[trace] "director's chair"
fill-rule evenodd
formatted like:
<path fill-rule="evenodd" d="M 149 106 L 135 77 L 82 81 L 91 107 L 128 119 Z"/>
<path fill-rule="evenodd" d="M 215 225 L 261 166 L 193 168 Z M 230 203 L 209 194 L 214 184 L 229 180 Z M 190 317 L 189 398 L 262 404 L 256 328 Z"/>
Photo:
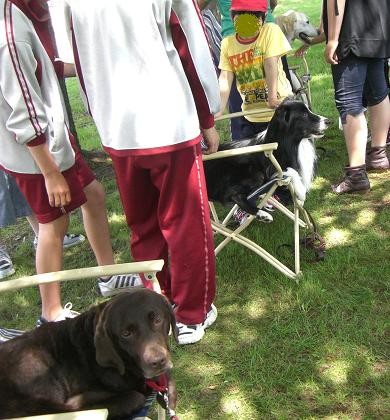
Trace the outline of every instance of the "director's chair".
<path fill-rule="evenodd" d="M 307 229 L 310 233 L 309 239 L 305 242 L 312 245 L 318 236 L 316 232 L 315 226 L 303 205 L 297 198 L 291 178 L 285 174 L 274 155 L 274 151 L 278 148 L 278 143 L 269 143 L 235 149 L 220 151 L 210 155 L 203 155 L 203 160 L 222 159 L 244 154 L 257 153 L 263 153 L 271 162 L 276 172 L 274 177 L 270 181 L 255 190 L 246 198 L 256 200 L 258 209 L 264 209 L 265 204 L 270 204 L 283 215 L 292 222 L 294 242 L 294 268 L 289 267 L 261 246 L 261 244 L 255 242 L 244 235 L 244 232 L 257 217 L 249 215 L 245 222 L 234 228 L 229 226 L 235 212 L 238 208 L 237 204 L 233 206 L 224 218 L 220 218 L 213 202 L 209 202 L 212 222 L 211 222 L 214 233 L 220 235 L 225 238 L 215 247 L 215 254 L 218 255 L 226 245 L 233 241 L 247 248 L 258 255 L 282 273 L 290 278 L 295 279 L 301 274 L 300 261 L 300 228 Z M 287 188 L 291 196 L 293 209 L 291 210 L 273 197 L 275 192 L 278 187 L 282 187 Z M 251 114 L 258 114 L 263 111 L 253 110 L 251 111 L 227 114 L 215 119 L 220 120 Z"/>
<path fill-rule="evenodd" d="M 59 271 L 30 276 L 23 277 L 6 281 L 0 282 L 0 293 L 13 290 L 54 282 L 61 282 L 116 275 L 122 274 L 139 273 L 144 275 L 145 279 L 151 283 L 155 292 L 162 293 L 160 288 L 156 275 L 162 268 L 164 264 L 164 260 L 152 260 L 149 261 L 119 264 L 92 267 Z M 103 420 L 107 418 L 108 413 L 105 408 L 100 410 L 88 410 L 76 412 L 62 413 L 41 416 L 23 417 L 23 419 L 38 420 L 80 420 L 99 419 Z M 144 409 L 138 414 L 131 419 L 133 420 L 144 420 L 148 419 L 147 414 L 151 405 L 156 398 L 156 392 L 152 392 L 152 396 L 147 398 Z M 158 403 L 157 412 L 158 420 L 165 420 L 167 415 L 166 411 Z M 173 417 L 173 414 L 168 412 L 169 417 Z"/>

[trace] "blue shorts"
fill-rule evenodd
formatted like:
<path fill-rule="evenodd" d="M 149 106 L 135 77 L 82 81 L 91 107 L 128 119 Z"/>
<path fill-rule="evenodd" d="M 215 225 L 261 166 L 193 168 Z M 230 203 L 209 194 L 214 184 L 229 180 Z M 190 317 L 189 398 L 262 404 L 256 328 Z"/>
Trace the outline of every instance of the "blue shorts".
<path fill-rule="evenodd" d="M 16 223 L 16 219 L 21 217 L 30 216 L 32 211 L 12 176 L 0 170 L 0 227 L 5 227 Z"/>
<path fill-rule="evenodd" d="M 388 90 L 384 70 L 384 59 L 357 57 L 351 54 L 336 65 L 332 65 L 332 73 L 334 85 L 336 106 L 338 110 L 343 124 L 345 124 L 347 115 L 357 116 L 366 110 L 364 105 L 373 106 L 379 104 L 388 96 Z"/>

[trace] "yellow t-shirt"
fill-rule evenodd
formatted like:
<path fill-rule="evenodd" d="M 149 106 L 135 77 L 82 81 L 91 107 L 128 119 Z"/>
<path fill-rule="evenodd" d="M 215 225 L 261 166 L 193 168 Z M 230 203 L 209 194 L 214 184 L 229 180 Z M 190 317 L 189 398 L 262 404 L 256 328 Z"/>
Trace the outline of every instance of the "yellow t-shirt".
<path fill-rule="evenodd" d="M 261 29 L 259 35 L 255 41 L 245 44 L 238 41 L 235 34 L 222 39 L 219 69 L 230 71 L 235 74 L 236 78 L 237 87 L 243 101 L 242 110 L 263 109 L 267 108 L 268 91 L 265 76 L 263 63 L 265 59 L 272 57 L 285 55 L 291 48 L 288 41 L 279 27 L 273 23 L 267 23 Z M 278 63 L 278 73 L 277 86 L 278 98 L 283 99 L 292 93 L 292 89 L 283 69 L 280 57 Z M 269 122 L 273 115 L 274 110 L 270 110 L 269 112 L 245 117 L 252 122 Z"/>

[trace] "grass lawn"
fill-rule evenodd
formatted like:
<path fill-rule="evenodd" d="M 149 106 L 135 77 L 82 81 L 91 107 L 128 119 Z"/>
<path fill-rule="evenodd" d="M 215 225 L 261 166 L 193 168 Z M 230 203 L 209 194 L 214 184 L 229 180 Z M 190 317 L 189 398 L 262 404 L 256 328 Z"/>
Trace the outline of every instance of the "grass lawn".
<path fill-rule="evenodd" d="M 312 94 L 313 110 L 331 119 L 333 124 L 320 144 L 324 149 L 320 154 L 318 174 L 305 206 L 312 214 L 328 246 L 324 262 L 314 262 L 312 254 L 304 253 L 301 260 L 303 276 L 296 282 L 285 277 L 257 256 L 232 243 L 220 253 L 217 259 L 217 295 L 218 319 L 199 344 L 182 347 L 172 344 L 174 368 L 179 393 L 178 414 L 184 420 L 207 419 L 379 419 L 390 418 L 389 348 L 390 210 L 390 173 L 371 174 L 372 192 L 365 196 L 356 195 L 336 196 L 331 193 L 330 184 L 338 179 L 347 160 L 343 136 L 338 127 L 329 67 L 323 59 L 323 45 L 310 47 L 307 57 L 312 77 Z M 128 232 L 110 164 L 101 150 L 97 134 L 79 99 L 76 81 L 69 81 L 68 86 L 80 141 L 93 167 L 106 189 L 110 226 L 117 262 L 129 262 Z M 0 326 L 32 328 L 40 312 L 38 290 L 34 288 L 0 295 Z M 2 241 L 6 243 L 16 269 L 15 277 L 34 274 L 34 253 L 31 243 L 33 236 L 26 221 L 22 220 L 17 225 L 1 231 Z M 272 250 L 292 239 L 291 225 L 286 223 L 285 218 L 276 213 L 274 223 L 267 225 L 255 222 L 251 226 L 251 234 Z M 82 310 L 102 300 L 95 294 L 95 280 L 63 284 L 63 302 L 72 301 L 75 310 Z M 96 265 L 90 246 L 85 242 L 82 246 L 65 251 L 64 269 Z M 291 8 L 304 12 L 317 24 L 319 19 L 321 1 L 284 0 L 275 11 L 277 15 Z M 77 211 L 71 219 L 71 232 L 83 232 L 80 215 Z M 219 123 L 220 134 L 226 138 L 226 123 Z M 286 260 L 293 260 L 286 250 Z"/>

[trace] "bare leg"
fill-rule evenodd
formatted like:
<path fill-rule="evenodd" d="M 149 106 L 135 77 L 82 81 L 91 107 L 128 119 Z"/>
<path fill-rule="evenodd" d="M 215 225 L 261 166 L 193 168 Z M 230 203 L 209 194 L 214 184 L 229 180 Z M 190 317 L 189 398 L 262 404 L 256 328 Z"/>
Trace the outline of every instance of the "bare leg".
<path fill-rule="evenodd" d="M 26 218 L 34 232 L 36 236 L 38 236 L 39 230 L 39 225 L 38 220 L 37 220 L 35 215 L 33 214 L 29 215 L 31 216 L 26 216 Z"/>
<path fill-rule="evenodd" d="M 69 216 L 65 215 L 49 223 L 43 224 L 39 224 L 39 237 L 36 255 L 36 268 L 37 274 L 61 270 L 63 258 L 63 239 L 68 227 L 69 221 Z M 39 286 L 42 303 L 42 315 L 46 320 L 50 321 L 55 319 L 62 309 L 60 290 L 60 284 L 56 282 Z"/>
<path fill-rule="evenodd" d="M 95 180 L 83 189 L 87 197 L 87 202 L 81 206 L 85 231 L 97 261 L 98 265 L 107 265 L 114 264 L 114 259 L 110 235 L 105 202 L 105 193 L 102 185 L 97 181 Z"/>
<path fill-rule="evenodd" d="M 370 120 L 370 125 L 372 140 L 372 147 L 382 147 L 386 145 L 387 136 L 390 124 L 390 104 L 388 95 L 382 102 L 374 106 L 368 108 L 369 112 Z"/>
<path fill-rule="evenodd" d="M 346 124 L 343 125 L 343 129 L 349 158 L 349 165 L 352 167 L 363 165 L 365 162 L 365 154 L 368 130 L 367 129 L 367 122 L 363 112 L 357 116 L 347 115 Z"/>

